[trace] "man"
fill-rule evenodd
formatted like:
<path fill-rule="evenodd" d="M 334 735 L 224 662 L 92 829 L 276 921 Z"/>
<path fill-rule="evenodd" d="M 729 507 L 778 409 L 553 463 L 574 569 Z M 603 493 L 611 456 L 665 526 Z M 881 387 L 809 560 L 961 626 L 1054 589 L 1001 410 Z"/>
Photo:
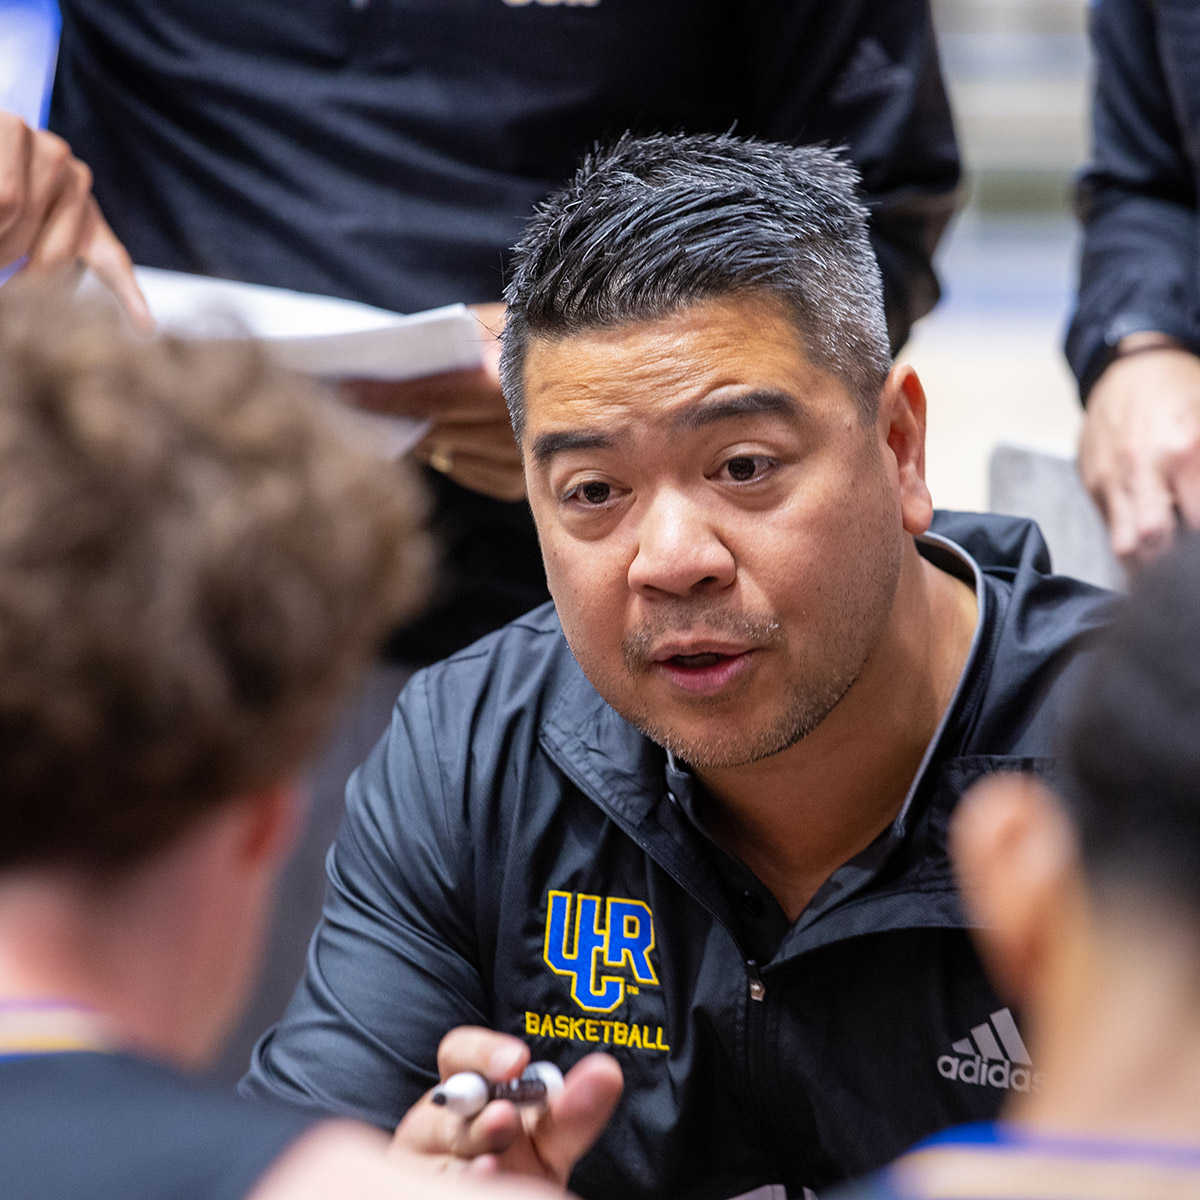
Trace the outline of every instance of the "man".
<path fill-rule="evenodd" d="M 1026 775 L 998 776 L 971 794 L 955 820 L 954 851 L 981 945 L 1000 985 L 1028 1014 L 1033 1059 L 1042 1068 L 999 1123 L 949 1131 L 901 1159 L 885 1174 L 845 1192 L 845 1200 L 982 1196 L 998 1200 L 1065 1195 L 1080 1200 L 1200 1195 L 1200 1143 L 1196 1128 L 1197 1061 L 1194 999 L 1200 979 L 1200 893 L 1196 887 L 1200 852 L 1200 753 L 1195 731 L 1200 717 L 1200 540 L 1185 534 L 1172 557 L 1146 572 L 1088 672 L 1065 730 L 1061 795 Z M 987 1071 L 1002 1067 L 984 1055 Z"/>
<path fill-rule="evenodd" d="M 210 1058 L 242 1001 L 256 959 L 272 885 L 300 817 L 294 778 L 299 761 L 390 620 L 412 609 L 428 559 L 412 485 L 341 439 L 328 404 L 301 382 L 266 365 L 257 347 L 129 342 L 111 321 L 75 312 L 63 294 L 8 286 L 0 295 L 0 816 L 0 1141 L 5 1195 L 37 1200 L 86 1195 L 101 1200 L 170 1195 L 185 1200 L 306 1200 L 430 1195 L 475 1200 L 477 1190 L 386 1159 L 387 1140 L 373 1130 L 254 1108 L 188 1083 L 178 1072 Z M 601 1123 L 618 1071 L 602 1059 L 569 1079 L 536 1124 L 561 1173 L 591 1134 L 577 1116 L 582 1079 L 584 1105 Z"/>
<path fill-rule="evenodd" d="M 1079 461 L 1082 476 L 1108 522 L 1114 553 L 1132 567 L 1160 554 L 1178 526 L 1200 528 L 1200 279 L 1197 274 L 1200 167 L 1200 79 L 1196 75 L 1200 38 L 1195 5 L 1174 0 L 1098 0 L 1090 9 L 1091 41 L 1097 65 L 1093 115 L 1093 155 L 1079 186 L 1077 206 L 1084 229 L 1078 301 L 1065 346 L 1086 407 Z"/>
<path fill-rule="evenodd" d="M 865 1169 L 920 1135 L 968 1116 L 991 1115 L 1003 1091 L 943 1078 L 936 1064 L 952 1043 L 1000 1007 L 974 956 L 946 863 L 943 832 L 957 797 L 974 778 L 1004 766 L 1045 764 L 1048 722 L 1086 634 L 1104 620 L 1107 596 L 1046 574 L 1045 550 L 1029 525 L 985 518 L 947 519 L 933 537 L 923 471 L 924 395 L 911 367 L 891 367 L 879 281 L 853 171 L 828 152 L 715 137 L 626 139 L 588 160 L 573 184 L 541 209 L 515 256 L 502 368 L 554 603 L 417 677 L 402 696 L 390 731 L 348 788 L 348 817 L 329 861 L 331 889 L 305 979 L 281 1025 L 261 1043 L 247 1088 L 395 1124 L 435 1080 L 437 1039 L 453 1025 L 490 1026 L 477 1055 L 523 1052 L 565 1064 L 597 1045 L 620 1058 L 627 1090 L 613 1122 L 571 1180 L 584 1197 L 730 1197 L 779 1184 L 795 1195 Z M 444 1151 L 446 1130 L 432 1131 L 425 1101 L 400 1126 L 401 1144 Z M 459 1152 L 490 1150 L 490 1128 L 464 1132 Z"/>

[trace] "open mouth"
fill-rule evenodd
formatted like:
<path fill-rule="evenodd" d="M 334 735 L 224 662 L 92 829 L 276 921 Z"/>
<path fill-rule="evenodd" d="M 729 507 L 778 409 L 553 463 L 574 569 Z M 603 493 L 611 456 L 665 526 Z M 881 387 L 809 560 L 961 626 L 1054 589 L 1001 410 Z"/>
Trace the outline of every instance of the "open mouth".
<path fill-rule="evenodd" d="M 688 655 L 675 655 L 666 660 L 676 667 L 695 669 L 712 667 L 735 656 L 721 654 L 714 652 L 706 652 Z"/>
<path fill-rule="evenodd" d="M 708 651 L 675 654 L 658 660 L 658 668 L 674 686 L 692 694 L 715 696 L 722 693 L 742 677 L 749 668 L 754 655 L 752 650 L 731 650 L 730 652 Z"/>

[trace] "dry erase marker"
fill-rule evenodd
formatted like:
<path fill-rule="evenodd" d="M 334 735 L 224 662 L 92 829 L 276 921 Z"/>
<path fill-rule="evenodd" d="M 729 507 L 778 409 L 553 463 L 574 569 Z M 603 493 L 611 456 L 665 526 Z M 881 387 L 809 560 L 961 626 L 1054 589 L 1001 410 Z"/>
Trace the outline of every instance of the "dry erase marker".
<path fill-rule="evenodd" d="M 434 1089 L 431 1096 L 432 1103 L 444 1107 L 466 1119 L 474 1117 L 492 1100 L 506 1100 L 521 1106 L 544 1105 L 563 1089 L 563 1076 L 558 1067 L 548 1062 L 533 1062 L 517 1079 L 501 1082 L 490 1082 L 483 1076 L 474 1072 L 463 1072 L 452 1075 Z"/>

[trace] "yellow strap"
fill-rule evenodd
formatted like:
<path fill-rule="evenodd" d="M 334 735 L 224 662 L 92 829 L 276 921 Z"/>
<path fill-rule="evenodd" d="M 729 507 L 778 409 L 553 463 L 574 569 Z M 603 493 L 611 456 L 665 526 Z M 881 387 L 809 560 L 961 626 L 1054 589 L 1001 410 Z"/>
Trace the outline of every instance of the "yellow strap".
<path fill-rule="evenodd" d="M 116 1047 L 99 1014 L 91 1010 L 67 1004 L 30 1002 L 0 1007 L 0 1056 L 91 1051 L 108 1052 Z"/>

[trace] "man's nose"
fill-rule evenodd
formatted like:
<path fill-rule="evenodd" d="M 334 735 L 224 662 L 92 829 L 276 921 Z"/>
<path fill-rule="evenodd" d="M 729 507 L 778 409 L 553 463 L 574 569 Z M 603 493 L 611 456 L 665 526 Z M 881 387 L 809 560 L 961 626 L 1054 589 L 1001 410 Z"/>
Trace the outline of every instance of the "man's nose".
<path fill-rule="evenodd" d="M 638 546 L 628 572 L 629 587 L 637 593 L 660 592 L 675 595 L 685 595 L 719 590 L 733 583 L 736 572 L 736 562 L 711 513 L 703 504 L 679 492 L 661 491 L 650 502 L 638 527 Z"/>

